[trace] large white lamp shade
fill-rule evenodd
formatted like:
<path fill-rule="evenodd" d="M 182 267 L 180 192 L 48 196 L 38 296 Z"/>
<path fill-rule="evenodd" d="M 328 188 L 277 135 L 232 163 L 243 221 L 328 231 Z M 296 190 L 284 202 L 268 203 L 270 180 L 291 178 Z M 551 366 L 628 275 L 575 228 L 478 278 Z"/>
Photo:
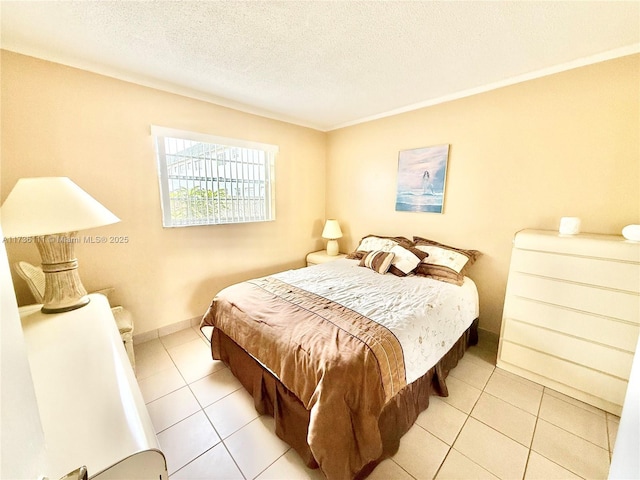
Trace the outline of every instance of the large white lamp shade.
<path fill-rule="evenodd" d="M 2 226 L 5 237 L 33 237 L 42 258 L 42 267 L 45 277 L 44 313 L 54 313 L 72 310 L 87 305 L 89 299 L 77 271 L 78 263 L 74 252 L 77 241 L 77 231 L 112 224 L 120 221 L 117 217 L 67 177 L 20 178 L 2 206 L 1 213 Z"/>
<path fill-rule="evenodd" d="M 20 178 L 2 206 L 2 225 L 5 237 L 29 237 L 83 230 L 115 223 L 121 220 L 67 177 Z"/>

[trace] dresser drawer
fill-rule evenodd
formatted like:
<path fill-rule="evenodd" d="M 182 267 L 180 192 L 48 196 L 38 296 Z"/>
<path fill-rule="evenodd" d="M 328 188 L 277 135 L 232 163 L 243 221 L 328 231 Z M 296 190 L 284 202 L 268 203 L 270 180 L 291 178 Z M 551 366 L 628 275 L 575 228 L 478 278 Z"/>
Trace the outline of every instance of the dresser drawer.
<path fill-rule="evenodd" d="M 640 296 L 636 293 L 631 293 L 617 290 L 605 289 L 583 284 L 574 283 L 517 272 L 511 272 L 508 283 L 507 295 L 523 297 L 559 306 L 610 317 L 634 323 L 640 325 Z"/>
<path fill-rule="evenodd" d="M 505 304 L 504 317 L 505 325 L 514 320 L 553 330 L 587 340 L 600 343 L 632 353 L 634 352 L 640 330 L 640 326 L 608 317 L 545 303 L 522 297 L 510 297 Z"/>
<path fill-rule="evenodd" d="M 623 403 L 628 381 L 563 360 L 541 352 L 503 340 L 501 347 L 500 361 L 508 363 L 529 371 L 542 377 L 568 386 L 585 394 L 581 399 L 591 396 L 595 396 L 620 407 Z"/>
<path fill-rule="evenodd" d="M 605 259 L 525 250 L 514 250 L 511 260 L 512 264 L 511 268 L 513 272 L 525 272 L 529 274 L 564 280 L 630 292 L 640 292 L 640 264 Z"/>
<path fill-rule="evenodd" d="M 503 337 L 505 341 L 525 346 L 533 350 L 541 351 L 560 360 L 564 360 L 596 370 L 606 374 L 623 378 L 628 378 L 633 358 L 633 353 L 620 350 L 562 333 L 516 321 L 509 321 L 505 327 Z"/>

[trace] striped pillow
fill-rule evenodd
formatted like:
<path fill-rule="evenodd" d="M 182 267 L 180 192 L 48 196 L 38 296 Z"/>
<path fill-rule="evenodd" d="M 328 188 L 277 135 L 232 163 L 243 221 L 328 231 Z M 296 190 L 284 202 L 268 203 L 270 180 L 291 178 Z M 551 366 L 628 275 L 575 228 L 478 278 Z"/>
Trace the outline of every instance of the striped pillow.
<path fill-rule="evenodd" d="M 362 259 L 358 265 L 369 268 L 373 270 L 378 273 L 383 274 L 387 273 L 390 267 L 394 257 L 394 253 L 376 250 L 367 253 Z"/>

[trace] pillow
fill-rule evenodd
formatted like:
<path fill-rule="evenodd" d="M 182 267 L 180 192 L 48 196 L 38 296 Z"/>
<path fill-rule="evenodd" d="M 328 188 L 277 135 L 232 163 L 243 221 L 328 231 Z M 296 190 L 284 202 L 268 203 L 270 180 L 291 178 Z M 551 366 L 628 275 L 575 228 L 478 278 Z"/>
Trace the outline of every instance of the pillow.
<path fill-rule="evenodd" d="M 413 246 L 413 242 L 405 237 L 393 237 L 374 235 L 368 235 L 363 237 L 355 251 L 351 253 L 346 257 L 349 259 L 362 259 L 368 252 L 376 250 L 389 252 L 395 245 L 400 245 L 406 248 Z"/>
<path fill-rule="evenodd" d="M 462 285 L 466 272 L 466 268 L 473 264 L 480 254 L 478 250 L 466 250 L 446 245 L 420 237 L 414 236 L 413 239 L 417 248 L 430 255 L 422 261 L 415 270 L 415 274 L 430 277 L 442 281 L 458 285 Z"/>
<path fill-rule="evenodd" d="M 390 252 L 394 253 L 394 258 L 389 270 L 390 273 L 399 276 L 405 276 L 413 271 L 428 254 L 414 247 L 405 248 L 399 245 L 395 245 Z"/>
<path fill-rule="evenodd" d="M 378 251 L 374 251 L 368 252 L 362 259 L 358 265 L 369 268 L 380 274 L 385 274 L 389 269 L 395 255 L 391 252 Z"/>

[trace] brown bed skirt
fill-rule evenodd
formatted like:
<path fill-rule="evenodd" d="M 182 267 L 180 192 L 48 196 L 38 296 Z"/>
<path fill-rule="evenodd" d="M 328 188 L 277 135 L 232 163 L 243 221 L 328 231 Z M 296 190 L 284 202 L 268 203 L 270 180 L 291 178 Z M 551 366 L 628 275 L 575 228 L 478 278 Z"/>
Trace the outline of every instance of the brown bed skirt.
<path fill-rule="evenodd" d="M 214 358 L 222 360 L 230 369 L 253 398 L 256 410 L 261 414 L 268 414 L 274 417 L 276 434 L 296 450 L 308 467 L 317 469 L 318 465 L 307 443 L 307 435 L 310 413 L 303 405 L 277 378 L 221 331 L 214 327 L 212 335 L 218 341 L 212 341 L 212 352 Z M 399 447 L 400 439 L 411 427 L 420 413 L 428 407 L 430 395 L 448 396 L 445 380 L 450 370 L 455 367 L 464 354 L 468 346 L 477 344 L 477 334 L 478 318 L 435 366 L 424 375 L 404 388 L 386 404 L 382 411 L 378 422 L 383 442 L 383 453 L 380 458 L 364 467 L 356 477 L 363 478 L 368 475 L 379 462 L 395 454 Z"/>

